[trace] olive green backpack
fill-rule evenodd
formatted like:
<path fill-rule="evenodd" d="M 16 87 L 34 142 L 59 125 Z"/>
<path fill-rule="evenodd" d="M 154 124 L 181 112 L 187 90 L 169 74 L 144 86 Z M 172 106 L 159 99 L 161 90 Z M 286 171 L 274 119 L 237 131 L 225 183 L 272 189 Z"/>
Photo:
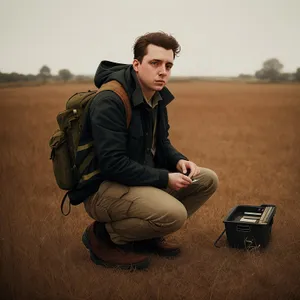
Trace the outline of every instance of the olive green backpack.
<path fill-rule="evenodd" d="M 99 93 L 103 91 L 108 90 L 115 92 L 122 100 L 125 106 L 127 118 L 127 126 L 128 128 L 131 118 L 131 105 L 127 94 L 121 84 L 116 81 L 111 81 L 104 84 L 97 90 L 77 93 L 70 97 L 66 103 L 66 109 L 58 114 L 56 118 L 58 125 L 58 127 L 50 138 L 49 143 L 51 151 L 50 160 L 52 160 L 53 170 L 56 182 L 60 189 L 68 191 L 63 198 L 61 205 L 61 210 L 64 215 L 68 215 L 70 211 L 70 202 L 69 205 L 69 210 L 67 214 L 64 214 L 63 209 L 63 205 L 69 191 L 75 189 L 81 180 L 84 172 L 91 162 L 96 154 L 92 151 L 85 157 L 80 165 L 75 164 L 77 152 L 84 150 L 92 146 L 93 142 L 83 145 L 78 146 L 86 114 L 93 98 Z"/>

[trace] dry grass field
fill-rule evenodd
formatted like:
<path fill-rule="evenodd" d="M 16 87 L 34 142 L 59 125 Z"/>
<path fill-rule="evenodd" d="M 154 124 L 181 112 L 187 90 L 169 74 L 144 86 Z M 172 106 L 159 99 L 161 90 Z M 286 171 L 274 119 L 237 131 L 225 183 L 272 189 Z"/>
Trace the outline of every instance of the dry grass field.
<path fill-rule="evenodd" d="M 64 192 L 57 187 L 53 176 L 48 143 L 50 136 L 56 127 L 56 114 L 64 109 L 65 101 L 75 92 L 90 89 L 92 85 L 56 85 L 0 89 L 1 151 L 0 169 L 1 173 L 0 246 L 0 296 L 2 300 L 15 299 L 107 300 L 190 299 L 224 299 L 300 299 L 300 85 L 189 82 L 177 83 L 168 85 L 177 98 L 169 107 L 169 116 L 171 128 L 171 140 L 176 147 L 199 165 L 213 169 L 219 175 L 220 185 L 216 193 L 173 237 L 182 243 L 182 255 L 174 260 L 153 257 L 149 270 L 132 272 L 109 269 L 94 265 L 81 241 L 81 234 L 91 221 L 85 212 L 83 206 L 73 207 L 70 216 L 64 217 L 60 211 L 60 203 Z M 251 251 L 236 250 L 227 246 L 225 235 L 220 241 L 221 248 L 214 247 L 214 242 L 224 228 L 223 220 L 232 207 L 241 204 L 259 205 L 263 203 L 271 203 L 277 206 L 272 232 L 272 239 L 267 249 Z"/>

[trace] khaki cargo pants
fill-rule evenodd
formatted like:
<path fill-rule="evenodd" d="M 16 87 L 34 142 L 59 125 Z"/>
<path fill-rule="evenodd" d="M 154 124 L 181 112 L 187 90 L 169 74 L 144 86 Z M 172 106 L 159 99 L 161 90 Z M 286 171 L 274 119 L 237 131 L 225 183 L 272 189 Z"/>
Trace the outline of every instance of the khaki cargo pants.
<path fill-rule="evenodd" d="M 218 178 L 215 172 L 206 168 L 201 168 L 201 172 L 197 177 L 200 181 L 178 191 L 167 189 L 159 189 L 154 187 L 144 186 L 133 187 L 122 185 L 116 182 L 106 181 L 101 184 L 98 191 L 84 202 L 85 208 L 89 216 L 95 220 L 100 222 L 104 222 L 107 230 L 113 242 L 117 244 L 125 244 L 132 241 L 141 240 L 164 236 L 180 229 L 188 217 L 198 210 L 213 194 L 216 190 L 218 185 Z"/>

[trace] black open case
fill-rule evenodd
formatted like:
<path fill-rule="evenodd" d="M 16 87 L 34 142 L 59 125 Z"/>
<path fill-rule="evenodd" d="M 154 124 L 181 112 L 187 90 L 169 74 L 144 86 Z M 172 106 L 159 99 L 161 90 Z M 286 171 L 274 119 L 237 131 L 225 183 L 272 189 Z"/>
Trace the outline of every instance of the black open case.
<path fill-rule="evenodd" d="M 272 204 L 264 204 L 260 206 L 246 205 L 241 205 L 237 206 L 232 209 L 224 220 L 225 229 L 215 242 L 215 246 L 218 247 L 217 243 L 226 231 L 227 241 L 229 246 L 233 248 L 248 248 L 259 247 L 263 248 L 267 246 L 270 239 L 273 222 L 274 217 L 276 212 L 276 206 Z"/>

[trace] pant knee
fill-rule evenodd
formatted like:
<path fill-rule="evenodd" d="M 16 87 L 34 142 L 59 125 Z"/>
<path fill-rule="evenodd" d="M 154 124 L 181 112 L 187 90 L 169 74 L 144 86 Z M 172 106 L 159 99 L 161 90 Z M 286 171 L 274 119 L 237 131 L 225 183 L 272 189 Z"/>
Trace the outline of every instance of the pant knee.
<path fill-rule="evenodd" d="M 188 217 L 187 211 L 185 207 L 184 208 L 183 204 L 181 208 L 176 210 L 176 211 L 170 213 L 171 220 L 172 218 L 174 222 L 173 226 L 171 226 L 169 227 L 173 229 L 173 231 L 179 230 L 184 224 Z"/>
<path fill-rule="evenodd" d="M 188 216 L 186 208 L 179 202 L 178 201 L 178 205 L 171 210 L 169 210 L 163 213 L 162 216 L 157 219 L 152 221 L 159 230 L 167 234 L 168 233 L 174 232 L 180 229 L 183 225 L 187 219 Z"/>
<path fill-rule="evenodd" d="M 218 176 L 215 172 L 211 170 L 211 172 L 209 174 L 211 182 L 211 186 L 212 192 L 215 192 L 217 189 L 219 185 L 219 180 Z"/>

